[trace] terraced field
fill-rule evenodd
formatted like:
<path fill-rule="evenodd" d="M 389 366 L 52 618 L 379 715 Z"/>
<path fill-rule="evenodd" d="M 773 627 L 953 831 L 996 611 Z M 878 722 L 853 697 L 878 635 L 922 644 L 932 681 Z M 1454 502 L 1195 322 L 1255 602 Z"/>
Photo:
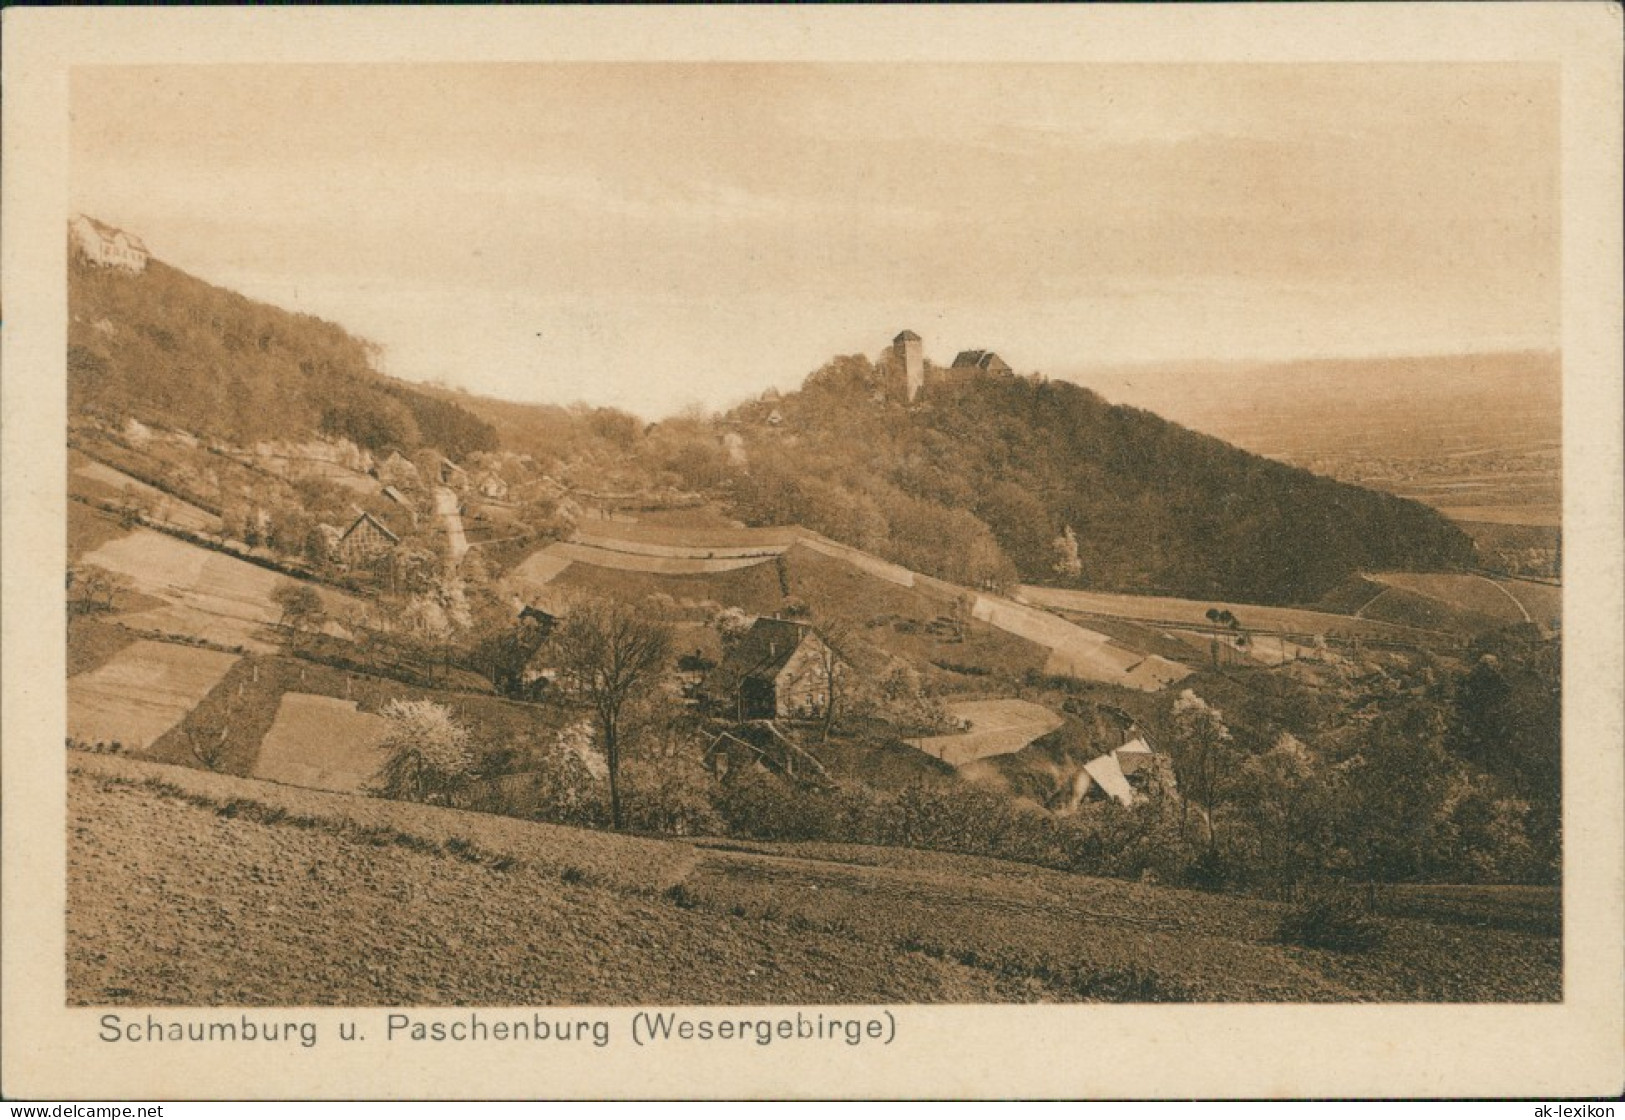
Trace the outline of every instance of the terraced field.
<path fill-rule="evenodd" d="M 909 740 L 910 745 L 956 767 L 986 757 L 1018 751 L 1034 740 L 1062 725 L 1063 718 L 1040 705 L 1017 699 L 969 701 L 947 705 L 951 714 L 967 722 L 968 728 L 962 733 Z"/>
<path fill-rule="evenodd" d="M 238 659 L 233 655 L 185 646 L 148 641 L 136 641 L 117 650 L 102 666 L 68 680 L 68 736 L 87 743 L 120 743 L 127 749 L 144 749 L 174 727 L 218 684 Z"/>
<path fill-rule="evenodd" d="M 307 788 L 357 793 L 376 772 L 383 761 L 377 747 L 389 728 L 384 717 L 358 711 L 356 702 L 326 696 L 290 692 L 282 695 L 275 720 L 260 745 L 253 777 Z"/>
<path fill-rule="evenodd" d="M 1395 588 L 1441 602 L 1451 608 L 1496 619 L 1509 624 L 1529 621 L 1545 626 L 1561 618 L 1562 592 L 1560 587 L 1523 580 L 1505 580 L 1470 574 L 1394 573 L 1373 573 L 1369 578 L 1385 586 Z"/>
<path fill-rule="evenodd" d="M 126 494 L 132 494 L 149 504 L 158 518 L 194 532 L 218 533 L 223 526 L 219 517 L 181 499 L 177 498 L 108 465 L 93 459 L 74 449 L 69 449 L 69 491 L 97 499 L 119 502 Z"/>
<path fill-rule="evenodd" d="M 1030 670 L 1155 692 L 1190 674 L 1186 666 L 1026 604 L 948 584 L 795 527 L 766 530 L 686 530 L 667 526 L 632 532 L 636 527 L 597 522 L 571 542 L 550 545 L 522 561 L 508 576 L 505 584 L 516 593 L 536 595 L 557 587 L 632 598 L 661 593 L 680 600 L 718 602 L 761 614 L 780 608 L 786 596 L 804 597 L 817 617 L 838 617 L 861 624 L 894 613 L 927 624 L 968 604 L 971 617 L 1026 648 L 1006 670 L 1018 673 Z M 840 570 L 844 578 L 816 577 L 811 583 L 841 586 L 835 599 L 803 585 L 802 573 Z M 923 657 L 923 661 L 966 661 L 953 650 Z"/>
<path fill-rule="evenodd" d="M 83 563 L 98 566 L 128 577 L 137 592 L 162 600 L 163 605 L 122 615 L 118 620 L 137 629 L 189 636 L 222 645 L 269 652 L 275 645 L 265 629 L 277 622 L 280 612 L 269 599 L 274 588 L 287 579 L 279 573 L 145 529 L 104 543 L 81 558 Z M 329 610 L 352 604 L 348 596 L 326 589 L 318 590 Z"/>
<path fill-rule="evenodd" d="M 1304 635 L 1355 636 L 1365 638 L 1402 640 L 1416 635 L 1408 628 L 1346 614 L 1228 602 L 1191 600 L 1171 597 L 1109 593 L 1022 585 L 1018 595 L 1029 603 L 1064 612 L 1154 623 L 1204 627 L 1213 626 L 1206 612 L 1216 609 L 1229 609 L 1246 630 Z"/>

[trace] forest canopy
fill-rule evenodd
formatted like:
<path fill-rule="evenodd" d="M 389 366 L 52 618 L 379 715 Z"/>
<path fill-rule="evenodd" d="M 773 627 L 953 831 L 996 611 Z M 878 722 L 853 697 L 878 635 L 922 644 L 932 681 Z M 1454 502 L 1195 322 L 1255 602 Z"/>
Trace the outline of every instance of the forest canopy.
<path fill-rule="evenodd" d="M 979 582 L 1012 571 L 1028 582 L 1270 603 L 1311 603 L 1354 572 L 1391 569 L 1448 570 L 1471 565 L 1475 557 L 1470 539 L 1436 512 L 1418 503 L 1314 475 L 1249 453 L 1137 409 L 1111 405 L 1089 390 L 1071 383 L 1005 375 L 931 386 L 915 408 L 884 399 L 889 371 L 861 356 L 845 356 L 808 376 L 802 391 L 777 403 L 783 424 L 770 438 L 751 440 L 749 473 L 735 491 L 740 513 L 757 521 L 794 521 L 909 565 L 932 541 L 951 542 L 953 559 L 938 560 Z"/>
<path fill-rule="evenodd" d="M 431 397 L 377 373 L 374 348 L 337 325 L 309 315 L 291 313 L 214 286 L 155 260 L 137 275 L 86 266 L 70 256 L 68 382 L 69 410 L 116 421 L 131 417 L 243 443 L 272 438 L 307 438 L 318 434 L 349 439 L 369 450 L 434 446 L 454 458 L 497 447 L 496 429 L 455 404 Z"/>

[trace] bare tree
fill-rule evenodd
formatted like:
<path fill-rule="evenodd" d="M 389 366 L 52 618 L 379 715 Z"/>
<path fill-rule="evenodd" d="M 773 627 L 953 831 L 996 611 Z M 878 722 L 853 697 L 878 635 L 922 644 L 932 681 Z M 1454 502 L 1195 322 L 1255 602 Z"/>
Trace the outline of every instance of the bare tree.
<path fill-rule="evenodd" d="M 608 767 L 612 827 L 619 829 L 623 820 L 619 786 L 619 769 L 625 717 L 630 702 L 652 690 L 659 682 L 672 654 L 673 638 L 670 628 L 630 604 L 601 600 L 587 600 L 573 606 L 552 640 L 550 652 L 566 690 L 582 698 L 592 709 Z"/>
<path fill-rule="evenodd" d="M 121 573 L 113 572 L 95 565 L 82 565 L 68 570 L 69 608 L 84 613 L 98 613 L 113 610 L 119 597 L 133 590 L 133 582 Z"/>
<path fill-rule="evenodd" d="M 851 659 L 854 640 L 852 629 L 843 619 L 825 619 L 816 631 L 820 639 L 818 668 L 825 688 L 825 700 L 822 739 L 828 741 L 846 705 L 846 685 L 847 666 Z"/>

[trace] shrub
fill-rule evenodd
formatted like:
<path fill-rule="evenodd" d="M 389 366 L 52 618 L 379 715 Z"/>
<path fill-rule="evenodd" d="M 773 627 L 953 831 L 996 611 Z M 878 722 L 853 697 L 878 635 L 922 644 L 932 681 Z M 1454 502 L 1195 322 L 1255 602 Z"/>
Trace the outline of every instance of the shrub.
<path fill-rule="evenodd" d="M 472 768 L 472 758 L 468 748 L 469 732 L 454 720 L 448 707 L 429 701 L 393 699 L 382 709 L 382 714 L 390 726 L 379 746 L 386 754 L 386 759 L 372 785 L 372 792 L 379 796 L 420 801 L 436 798 L 454 789 L 465 779 Z"/>
<path fill-rule="evenodd" d="M 632 830 L 682 836 L 714 834 L 721 831 L 722 819 L 712 804 L 710 777 L 696 764 L 681 758 L 669 758 L 661 760 L 628 762 L 626 776 L 628 795 L 625 823 Z"/>
<path fill-rule="evenodd" d="M 1346 894 L 1338 893 L 1314 896 L 1288 909 L 1278 926 L 1277 937 L 1282 943 L 1349 953 L 1368 952 L 1381 944 L 1385 933 L 1382 923 L 1353 898 Z"/>
<path fill-rule="evenodd" d="M 837 817 L 831 810 L 828 797 L 821 791 L 793 788 L 768 774 L 747 772 L 724 786 L 714 805 L 730 835 L 770 840 L 818 840 L 839 838 L 835 824 Z"/>

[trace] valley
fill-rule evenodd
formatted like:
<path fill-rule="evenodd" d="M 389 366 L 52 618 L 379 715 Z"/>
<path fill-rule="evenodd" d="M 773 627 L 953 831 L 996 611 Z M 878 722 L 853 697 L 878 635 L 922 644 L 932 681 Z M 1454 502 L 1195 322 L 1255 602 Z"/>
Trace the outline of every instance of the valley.
<path fill-rule="evenodd" d="M 1549 1000 L 1562 998 L 1555 892 L 1561 865 L 1561 587 L 1486 561 L 1482 545 L 1425 503 L 1474 477 L 1395 475 L 1392 494 L 1264 457 L 1004 363 L 930 367 L 911 331 L 876 356 L 836 356 L 792 391 L 650 423 L 614 408 L 516 404 L 399 383 L 373 370 L 367 346 L 336 327 L 259 305 L 159 264 L 124 276 L 76 262 L 72 280 L 67 553 L 70 999 L 83 1003 L 865 1002 Z M 242 392 L 191 397 L 185 387 L 226 368 Z M 1537 501 L 1512 472 L 1489 491 L 1497 502 Z M 1482 505 L 1506 549 L 1538 551 Z M 355 927 L 378 932 L 371 957 L 345 940 Z"/>

